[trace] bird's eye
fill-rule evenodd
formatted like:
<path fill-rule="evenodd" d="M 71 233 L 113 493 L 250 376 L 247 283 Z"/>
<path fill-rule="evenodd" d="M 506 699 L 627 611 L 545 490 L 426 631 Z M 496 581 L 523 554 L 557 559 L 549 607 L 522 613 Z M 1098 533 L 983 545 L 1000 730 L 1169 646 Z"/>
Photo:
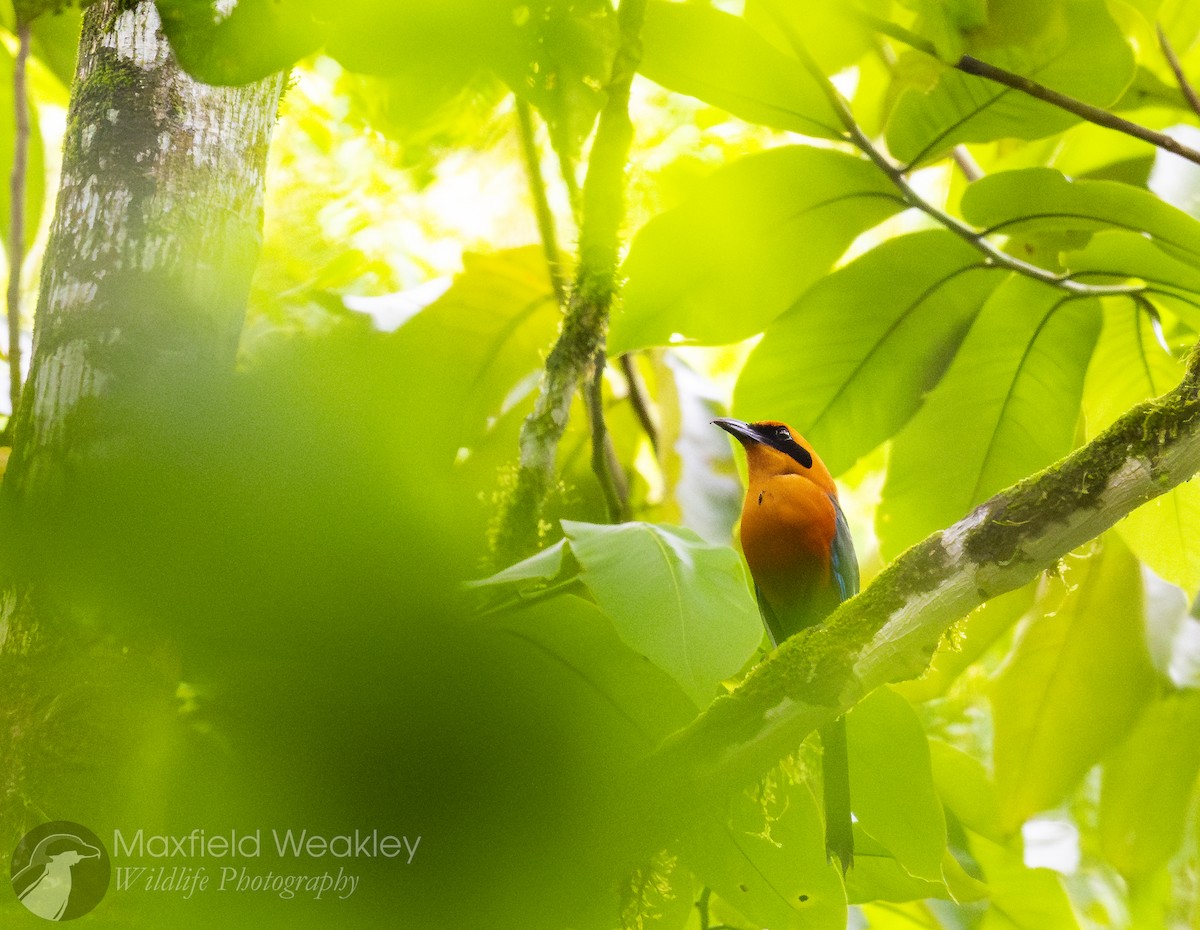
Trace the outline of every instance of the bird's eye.
<path fill-rule="evenodd" d="M 779 427 L 776 431 L 776 437 L 782 441 L 791 441 L 792 437 L 787 427 Z"/>

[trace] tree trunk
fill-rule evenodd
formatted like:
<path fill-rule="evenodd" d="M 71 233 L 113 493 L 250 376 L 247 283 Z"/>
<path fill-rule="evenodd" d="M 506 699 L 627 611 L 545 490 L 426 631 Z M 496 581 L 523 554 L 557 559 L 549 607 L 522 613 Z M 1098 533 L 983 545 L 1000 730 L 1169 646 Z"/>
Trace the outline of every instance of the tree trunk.
<path fill-rule="evenodd" d="M 35 524 L 56 506 L 69 512 L 76 463 L 100 460 L 125 444 L 132 428 L 120 411 L 186 378 L 232 370 L 247 296 L 259 248 L 266 156 L 283 81 L 282 74 L 246 87 L 217 88 L 197 83 L 179 69 L 161 32 L 153 1 L 100 0 L 86 11 L 68 118 L 61 183 L 42 274 L 31 373 L 15 420 L 14 445 L 3 489 L 8 515 L 17 527 Z M 32 824 L 69 810 L 79 816 L 121 815 L 131 804 L 161 801 L 141 783 L 147 753 L 162 752 L 162 738 L 178 720 L 175 695 L 180 673 L 176 659 L 151 644 L 130 646 L 81 623 L 67 597 L 19 569 L 22 558 L 35 563 L 40 553 L 20 553 L 22 532 L 6 534 L 5 577 L 0 593 L 0 837 L 11 842 Z"/>
<path fill-rule="evenodd" d="M 102 419 L 106 398 L 163 384 L 182 375 L 229 369 L 234 359 L 251 278 L 260 245 L 265 163 L 283 80 L 281 74 L 245 87 L 213 87 L 195 82 L 178 67 L 161 32 L 153 1 L 103 0 L 88 8 L 84 21 L 78 66 L 71 96 L 60 189 L 42 276 L 30 378 L 15 422 L 14 445 L 4 489 L 10 504 L 33 508 L 59 499 L 67 480 L 66 462 L 119 440 L 120 423 Z M 42 599 L 36 609 L 27 592 L 8 590 L 0 614 L 0 653 L 25 654 L 36 644 L 40 610 L 53 608 Z"/>

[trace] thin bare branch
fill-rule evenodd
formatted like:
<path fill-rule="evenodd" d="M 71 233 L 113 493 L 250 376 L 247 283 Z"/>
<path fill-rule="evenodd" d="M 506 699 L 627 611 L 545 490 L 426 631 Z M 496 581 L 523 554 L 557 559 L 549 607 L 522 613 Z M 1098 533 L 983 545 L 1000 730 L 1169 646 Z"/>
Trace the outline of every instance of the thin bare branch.
<path fill-rule="evenodd" d="M 635 359 L 631 353 L 625 353 L 618 359 L 619 365 L 628 385 L 629 399 L 639 423 L 646 434 L 656 455 L 659 450 L 659 432 L 646 386 L 637 368 Z"/>
<path fill-rule="evenodd" d="M 974 75 L 1011 88 L 1073 114 L 1088 122 L 1137 138 L 1200 165 L 1200 151 L 1195 150 L 1164 133 L 1153 130 L 1041 84 L 1028 78 L 965 54 L 959 60 L 948 65 L 964 73 Z M 939 57 L 933 43 L 896 24 L 856 9 L 852 14 L 870 28 L 932 57 Z"/>
<path fill-rule="evenodd" d="M 1176 79 L 1178 85 L 1189 105 L 1196 115 L 1200 117 L 1200 99 L 1194 86 L 1188 79 L 1183 71 L 1181 62 L 1160 23 L 1156 28 L 1161 49 Z"/>

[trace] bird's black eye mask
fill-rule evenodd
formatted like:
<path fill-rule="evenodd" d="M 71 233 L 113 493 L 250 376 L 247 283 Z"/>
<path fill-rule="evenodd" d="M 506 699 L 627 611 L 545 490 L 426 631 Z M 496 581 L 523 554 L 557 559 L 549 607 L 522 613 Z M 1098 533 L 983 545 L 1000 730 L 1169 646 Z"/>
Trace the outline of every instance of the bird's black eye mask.
<path fill-rule="evenodd" d="M 813 459 L 810 453 L 796 442 L 787 427 L 771 424 L 761 424 L 752 424 L 752 427 L 763 443 L 780 451 L 792 458 L 804 467 L 813 468 Z"/>

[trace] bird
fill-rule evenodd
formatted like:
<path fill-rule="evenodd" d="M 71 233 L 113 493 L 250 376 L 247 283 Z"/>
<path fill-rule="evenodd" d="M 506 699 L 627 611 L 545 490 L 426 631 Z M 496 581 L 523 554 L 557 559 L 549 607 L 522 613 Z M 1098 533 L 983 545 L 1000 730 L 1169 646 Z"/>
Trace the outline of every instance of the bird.
<path fill-rule="evenodd" d="M 784 639 L 823 621 L 840 603 L 859 592 L 859 571 L 852 536 L 831 474 L 808 442 L 784 422 L 770 420 L 747 423 L 730 417 L 711 421 L 739 441 L 747 455 L 748 483 L 741 516 L 740 535 L 742 549 L 753 580 L 760 612 L 772 646 L 778 646 Z M 844 875 L 852 865 L 854 848 L 845 717 L 840 717 L 820 729 L 827 860 L 837 859 Z"/>
<path fill-rule="evenodd" d="M 65 915 L 72 893 L 72 868 L 83 859 L 100 858 L 102 852 L 74 835 L 57 833 L 42 839 L 31 854 L 29 864 L 13 876 L 12 881 L 19 898 L 26 908 L 38 916 L 48 920 L 57 921 L 70 918 Z"/>

